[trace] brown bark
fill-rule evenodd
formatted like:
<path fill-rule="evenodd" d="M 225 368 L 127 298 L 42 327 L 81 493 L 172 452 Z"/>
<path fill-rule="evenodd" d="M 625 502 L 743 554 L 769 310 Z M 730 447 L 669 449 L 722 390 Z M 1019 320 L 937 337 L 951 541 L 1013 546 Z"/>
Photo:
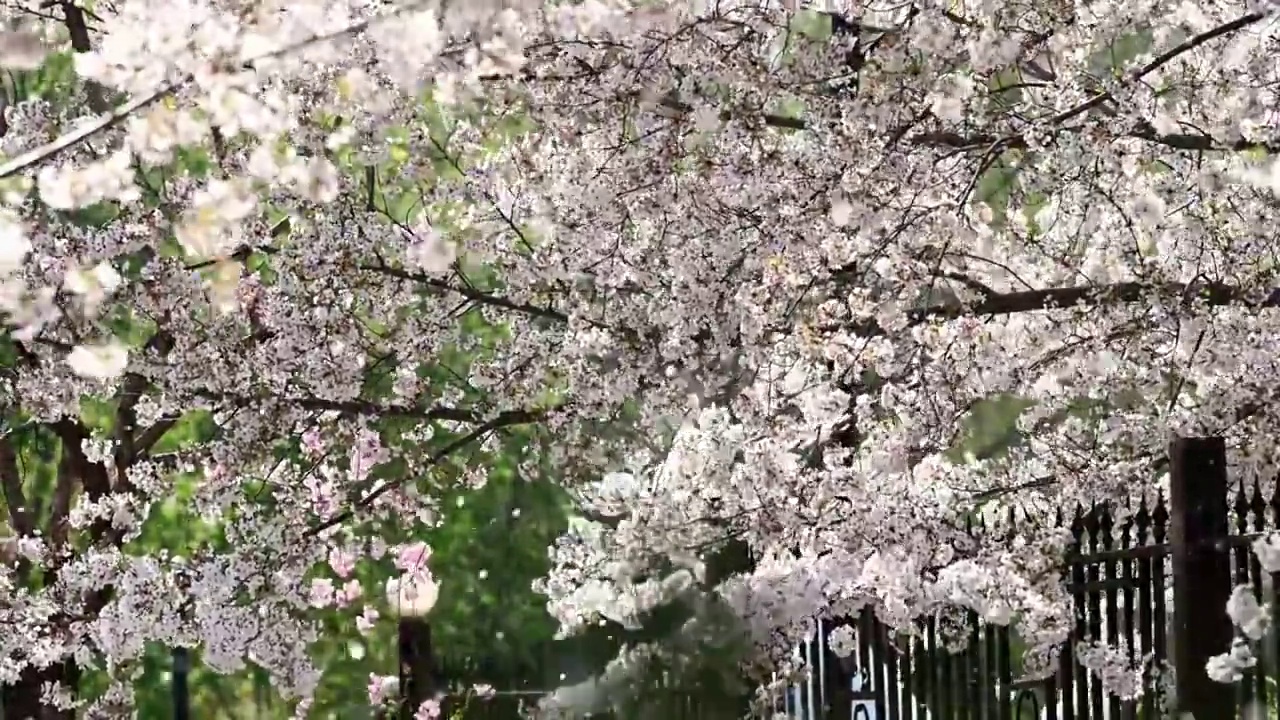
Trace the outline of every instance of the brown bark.
<path fill-rule="evenodd" d="M 60 4 L 64 14 L 64 24 L 69 33 L 73 50 L 78 53 L 91 52 L 92 46 L 84 10 L 72 2 L 65 2 Z M 95 81 L 87 81 L 86 86 L 88 104 L 91 110 L 97 113 L 106 112 L 111 108 L 107 98 L 107 90 L 99 83 Z"/>
<path fill-rule="evenodd" d="M 87 461 L 80 444 L 88 435 L 88 431 L 76 421 L 62 420 L 48 425 L 63 441 L 57 482 L 52 502 L 50 524 L 46 531 L 56 547 L 63 547 L 69 540 L 67 516 L 75 486 L 79 485 L 91 501 L 99 499 L 111 491 L 110 478 L 104 466 Z M 4 720 L 75 720 L 75 710 L 61 710 L 41 703 L 44 683 L 58 683 L 76 696 L 81 671 L 73 660 L 67 659 L 61 663 L 45 668 L 27 667 L 14 685 L 0 686 L 0 706 Z M 110 598 L 112 588 L 106 587 L 86 597 L 82 608 L 67 607 L 67 611 L 89 618 L 97 617 Z M 98 521 L 90 529 L 90 540 L 96 544 L 104 542 L 118 544 L 120 538 L 107 521 Z M 59 614 L 50 619 L 50 633 L 64 632 L 71 619 Z M 60 566 L 55 563 L 46 568 L 43 583 L 46 588 L 56 585 Z"/>
<path fill-rule="evenodd" d="M 18 467 L 16 452 L 10 435 L 0 436 L 0 487 L 3 491 L 3 498 L 8 511 L 8 524 L 17 536 L 30 535 L 33 530 L 31 514 L 27 504 Z"/>
<path fill-rule="evenodd" d="M 70 660 L 66 662 L 43 669 L 28 668 L 22 675 L 18 683 L 0 687 L 0 702 L 5 720 L 75 720 L 75 710 L 61 710 L 41 703 L 42 686 L 47 682 L 59 683 L 74 690 L 79 681 L 80 671 Z"/>

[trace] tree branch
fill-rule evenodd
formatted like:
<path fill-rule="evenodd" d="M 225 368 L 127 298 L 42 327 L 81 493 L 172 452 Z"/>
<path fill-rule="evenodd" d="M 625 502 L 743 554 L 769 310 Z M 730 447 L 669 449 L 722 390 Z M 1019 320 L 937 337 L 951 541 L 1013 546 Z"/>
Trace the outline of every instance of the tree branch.
<path fill-rule="evenodd" d="M 1149 122 L 1142 122 L 1134 128 L 1117 134 L 1116 138 L 1133 138 L 1179 150 L 1213 152 L 1244 152 L 1254 150 L 1262 150 L 1273 153 L 1280 153 L 1280 143 L 1242 140 L 1224 142 L 1205 134 L 1177 133 L 1158 133 Z M 908 138 L 908 142 L 918 146 L 937 146 L 966 150 L 984 150 L 1003 140 L 1002 148 L 1025 149 L 1028 144 L 1022 134 L 1012 134 L 1003 137 L 987 134 L 966 135 L 948 131 L 920 132 Z M 759 119 L 765 126 L 777 129 L 808 130 L 809 122 L 801 118 L 765 113 Z M 658 102 L 661 107 L 683 114 L 693 112 L 692 106 L 672 97 L 667 97 Z M 719 115 L 723 123 L 742 118 L 728 111 L 722 111 Z M 1080 127 L 1062 127 L 1058 132 L 1078 132 Z M 1096 104 L 1105 102 L 1105 98 Z"/>
<path fill-rule="evenodd" d="M 135 407 L 150 384 L 144 376 L 138 373 L 127 373 L 119 396 L 116 417 L 116 448 L 114 458 L 117 474 L 116 485 L 118 490 L 127 490 L 129 485 L 127 473 L 128 469 L 138 458 L 138 444 L 139 436 L 136 432 L 137 418 Z M 161 327 L 151 337 L 143 348 L 143 353 L 154 352 L 162 357 L 167 356 L 176 344 L 174 338 Z"/>
<path fill-rule="evenodd" d="M 1230 142 L 1223 142 L 1209 135 L 1184 133 L 1160 134 L 1147 122 L 1143 122 L 1133 129 L 1117 135 L 1117 137 L 1138 139 L 1180 150 L 1211 152 L 1242 152 L 1261 150 L 1273 153 L 1280 153 L 1280 143 L 1255 142 L 1242 139 Z M 919 146 L 945 147 L 960 150 L 985 149 L 1002 139 L 996 136 L 987 134 L 966 135 L 953 132 L 939 131 L 935 132 L 923 132 L 910 137 L 908 141 Z M 1028 146 L 1022 135 L 1012 135 L 1004 139 L 1003 147 L 1015 149 L 1024 149 Z M 1077 132 L 1077 127 L 1058 128 L 1062 132 Z"/>
<path fill-rule="evenodd" d="M 1106 285 L 1044 289 L 996 294 L 977 302 L 964 305 L 936 305 L 907 312 L 909 324 L 918 324 L 933 319 L 947 320 L 970 316 L 996 316 L 1088 305 L 1102 306 L 1142 302 L 1160 297 L 1177 298 L 1184 304 L 1202 302 L 1210 307 L 1234 305 L 1258 308 L 1280 308 L 1280 289 L 1273 289 L 1263 298 L 1231 285 L 1220 283 L 1188 284 L 1171 283 L 1159 285 L 1137 282 L 1126 282 Z M 851 326 L 832 325 L 823 327 L 830 332 L 849 328 L 857 335 L 872 337 L 885 335 L 886 331 L 872 319 L 854 321 Z"/>
<path fill-rule="evenodd" d="M 569 321 L 568 315 L 553 309 L 521 303 L 499 296 L 483 292 L 474 288 L 458 286 L 432 276 L 393 267 L 380 263 L 375 265 L 363 264 L 356 266 L 360 270 L 373 272 L 404 280 L 419 283 L 437 289 L 460 295 L 477 303 L 511 310 L 564 323 Z"/>
<path fill-rule="evenodd" d="M 9 517 L 9 523 L 16 534 L 24 536 L 31 535 L 34 531 L 34 520 L 28 509 L 17 462 L 17 457 L 13 442 L 12 434 L 7 434 L 0 438 L 0 484 L 2 484 L 4 498 Z"/>
<path fill-rule="evenodd" d="M 1280 144 L 1251 142 L 1242 140 L 1225 143 L 1205 135 L 1191 134 L 1159 134 L 1146 122 L 1136 128 L 1118 135 L 1142 140 L 1181 150 L 1214 151 L 1245 151 L 1257 149 L 1280 153 Z M 1196 48 L 1261 21 L 1265 15 L 1255 11 L 1190 38 L 1160 55 L 1144 66 L 1130 73 L 1127 79 L 1131 81 L 1141 79 L 1180 56 Z M 1019 132 L 1005 136 L 985 135 L 966 136 L 949 132 L 928 132 L 913 136 L 910 140 L 915 145 L 936 145 L 965 149 L 985 149 L 998 142 L 1006 148 L 1026 148 L 1025 138 Z M 1110 92 L 1100 92 L 1087 100 L 1049 119 L 1048 124 L 1058 125 L 1115 99 Z M 778 129 L 805 130 L 809 125 L 804 119 L 768 113 L 757 116 L 765 126 Z M 680 115 L 687 115 L 693 111 L 693 106 L 680 100 L 676 95 L 668 94 L 656 102 L 659 107 Z M 735 119 L 734 113 L 723 111 L 718 116 L 725 122 Z M 1060 131 L 1076 132 L 1080 128 L 1059 128 Z M 738 115 L 739 120 L 747 119 Z"/>
<path fill-rule="evenodd" d="M 136 435 L 133 441 L 133 453 L 132 457 L 135 462 L 146 458 L 155 444 L 182 418 L 180 414 L 163 416 L 154 423 Z"/>
<path fill-rule="evenodd" d="M 1202 45 L 1261 21 L 1266 16 L 1261 12 L 1253 12 L 1194 36 L 1158 56 L 1141 68 L 1131 73 L 1127 79 L 1131 81 L 1138 80 L 1153 72 L 1174 59 Z M 1087 101 L 1057 115 L 1049 121 L 1053 124 L 1059 124 L 1115 98 L 1112 93 L 1103 91 Z"/>
<path fill-rule="evenodd" d="M 70 526 L 68 520 L 77 477 L 69 454 L 64 448 L 58 461 L 57 472 L 53 496 L 49 513 L 49 524 L 51 540 L 55 548 L 65 547 L 70 535 Z"/>
<path fill-rule="evenodd" d="M 468 423 L 485 423 L 498 421 L 506 425 L 505 418 L 526 418 L 534 414 L 548 412 L 559 408 L 550 408 L 542 411 L 510 410 L 502 412 L 487 422 L 478 411 L 442 406 L 424 408 L 398 404 L 383 404 L 361 400 L 339 401 L 314 397 L 256 396 L 217 392 L 199 389 L 194 393 L 197 397 L 244 406 L 273 402 L 306 410 L 320 412 L 335 412 L 348 416 L 362 416 L 388 418 L 403 418 L 423 420 L 443 420 Z"/>
<path fill-rule="evenodd" d="M 503 427 L 540 422 L 555 410 L 545 411 L 510 411 L 501 413 L 465 435 L 445 445 L 430 456 L 428 466 L 437 465 L 458 450 L 475 442 L 492 432 Z M 305 532 L 305 537 L 314 537 L 353 518 L 358 510 L 365 508 L 387 493 L 401 486 L 407 478 L 403 476 L 387 482 L 370 492 L 355 503 L 353 507 L 338 513 L 314 525 Z"/>
<path fill-rule="evenodd" d="M 64 499 L 69 508 L 72 485 L 78 480 L 89 502 L 97 502 L 112 492 L 111 481 L 106 468 L 103 464 L 89 461 L 83 449 L 83 441 L 91 437 L 89 431 L 78 422 L 64 418 L 47 426 L 62 440 L 62 457 L 60 463 L 57 493 L 60 501 Z M 109 519 L 99 519 L 91 525 L 90 534 L 95 543 L 105 539 L 112 544 L 119 544 L 121 533 L 114 529 Z M 64 518 L 53 518 L 51 524 L 57 523 Z"/>
<path fill-rule="evenodd" d="M 61 2 L 60 6 L 64 17 L 63 23 L 68 30 L 73 50 L 77 53 L 91 52 L 92 47 L 84 10 L 72 2 Z M 106 112 L 110 106 L 107 96 L 106 88 L 96 81 L 89 80 L 86 84 L 86 91 L 89 109 L 96 113 Z"/>
<path fill-rule="evenodd" d="M 57 156 L 86 139 L 95 135 L 119 123 L 140 109 L 150 105 L 173 90 L 175 86 L 166 85 L 151 93 L 140 96 L 120 106 L 116 110 L 61 136 L 50 142 L 22 153 L 0 165 L 0 179 L 4 179 L 25 171 Z"/>

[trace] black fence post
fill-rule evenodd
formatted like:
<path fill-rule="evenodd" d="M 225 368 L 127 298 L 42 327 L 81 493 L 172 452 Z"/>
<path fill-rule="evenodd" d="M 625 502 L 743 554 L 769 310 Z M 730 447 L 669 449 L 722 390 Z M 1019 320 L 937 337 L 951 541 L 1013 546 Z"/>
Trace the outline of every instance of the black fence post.
<path fill-rule="evenodd" d="M 400 618 L 398 625 L 399 659 L 400 720 L 412 720 L 420 705 L 435 695 L 434 662 L 432 654 L 430 626 L 425 617 L 404 615 Z"/>
<path fill-rule="evenodd" d="M 172 667 L 171 687 L 174 710 L 174 720 L 190 720 L 190 697 L 188 679 L 190 667 L 190 657 L 188 648 L 177 647 L 172 649 L 171 655 Z"/>
<path fill-rule="evenodd" d="M 820 685 L 821 695 L 821 720 L 852 720 L 854 696 L 851 683 L 856 675 L 857 664 L 856 653 L 841 658 L 829 647 L 829 633 L 838 626 L 852 624 L 852 618 L 842 617 L 822 622 L 819 626 L 817 639 L 820 643 L 824 675 Z"/>
<path fill-rule="evenodd" d="M 1231 591 L 1230 563 L 1224 540 L 1228 534 L 1226 499 L 1228 490 L 1225 445 L 1223 438 L 1177 438 L 1170 445 L 1171 550 L 1174 592 L 1174 665 L 1176 680 L 1176 696 L 1179 712 L 1190 712 L 1197 720 L 1212 720 L 1235 717 L 1233 686 L 1210 680 L 1205 664 L 1213 656 L 1228 650 L 1235 633 L 1225 610 Z"/>

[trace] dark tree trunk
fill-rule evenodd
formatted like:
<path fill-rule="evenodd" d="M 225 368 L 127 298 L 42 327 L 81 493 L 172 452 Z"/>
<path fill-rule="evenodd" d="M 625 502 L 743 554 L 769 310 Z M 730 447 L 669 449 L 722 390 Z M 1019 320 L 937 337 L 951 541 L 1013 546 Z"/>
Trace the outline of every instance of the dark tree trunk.
<path fill-rule="evenodd" d="M 3 720 L 75 720 L 75 710 L 61 710 L 41 703 L 42 686 L 47 682 L 59 683 L 75 691 L 79 678 L 79 670 L 72 662 L 68 661 L 63 663 L 39 670 L 29 669 L 23 673 L 17 683 L 0 687 L 0 705 L 3 709 Z"/>
<path fill-rule="evenodd" d="M 435 696 L 436 684 L 430 625 L 424 617 L 400 617 L 398 628 L 400 673 L 399 671 L 400 720 L 412 720 L 421 704 Z M 442 712 L 443 717 L 449 716 Z"/>

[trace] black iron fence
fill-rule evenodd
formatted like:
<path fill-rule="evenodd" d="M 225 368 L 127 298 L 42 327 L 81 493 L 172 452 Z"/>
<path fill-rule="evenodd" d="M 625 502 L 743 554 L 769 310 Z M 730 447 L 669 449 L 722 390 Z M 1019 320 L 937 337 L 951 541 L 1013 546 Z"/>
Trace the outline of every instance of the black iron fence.
<path fill-rule="evenodd" d="M 1280 577 L 1264 573 L 1250 546 L 1257 538 L 1280 527 L 1280 482 L 1266 491 L 1257 483 L 1228 486 L 1221 440 L 1181 440 L 1171 448 L 1171 496 L 1156 495 L 1133 506 L 1098 505 L 1055 517 L 1056 526 L 1068 528 L 1072 538 L 1061 573 L 1075 608 L 1070 639 L 1060 650 L 1057 668 L 1047 677 L 1021 680 L 1022 642 L 1011 628 L 984 623 L 976 613 L 951 610 L 920 620 L 910 632 L 895 632 L 868 614 L 839 623 L 824 623 L 815 641 L 802 648 L 813 671 L 810 681 L 780 694 L 777 710 L 796 717 L 883 720 L 1131 720 L 1166 717 L 1177 695 L 1181 709 L 1196 709 L 1195 717 L 1231 720 L 1248 708 L 1274 718 L 1280 706 L 1275 680 L 1280 670 L 1280 633 L 1273 632 L 1263 643 L 1261 659 L 1234 687 L 1212 682 L 1204 672 L 1208 656 L 1227 651 L 1233 632 L 1224 607 L 1234 586 L 1249 585 L 1259 601 L 1275 603 Z M 1103 678 L 1080 663 L 1079 651 L 1108 652 L 1132 669 L 1131 676 Z M 856 650 L 851 658 L 838 658 L 825 641 L 840 623 L 856 627 Z M 1009 512 L 1005 526 L 1011 530 L 1032 519 Z M 948 647 L 957 634 L 965 637 L 959 649 Z"/>
<path fill-rule="evenodd" d="M 867 613 L 843 623 L 824 622 L 815 641 L 803 647 L 813 678 L 781 697 L 777 709 L 792 716 L 865 718 L 869 720 L 1085 720 L 1123 720 L 1158 717 L 1164 689 L 1160 669 L 1167 665 L 1169 624 L 1166 593 L 1171 575 L 1167 539 L 1170 515 L 1165 498 L 1157 497 L 1149 504 L 1141 503 L 1118 524 L 1109 507 L 1077 508 L 1067 520 L 1059 516 L 1056 522 L 1069 528 L 1073 538 L 1063 575 L 1075 609 L 1071 640 L 1060 650 L 1058 671 L 1044 679 L 1021 680 L 1022 644 L 1016 632 L 1006 626 L 984 623 L 978 614 L 951 609 L 919 621 L 910 633 L 894 631 Z M 1076 661 L 1076 645 L 1098 643 L 1119 652 L 1140 677 L 1135 683 L 1140 691 L 1126 700 L 1106 689 L 1102 680 Z M 826 641 L 836 626 L 847 623 L 855 627 L 856 651 L 848 658 L 838 658 Z M 1011 511 L 1006 524 L 1012 529 L 1019 518 Z"/>

